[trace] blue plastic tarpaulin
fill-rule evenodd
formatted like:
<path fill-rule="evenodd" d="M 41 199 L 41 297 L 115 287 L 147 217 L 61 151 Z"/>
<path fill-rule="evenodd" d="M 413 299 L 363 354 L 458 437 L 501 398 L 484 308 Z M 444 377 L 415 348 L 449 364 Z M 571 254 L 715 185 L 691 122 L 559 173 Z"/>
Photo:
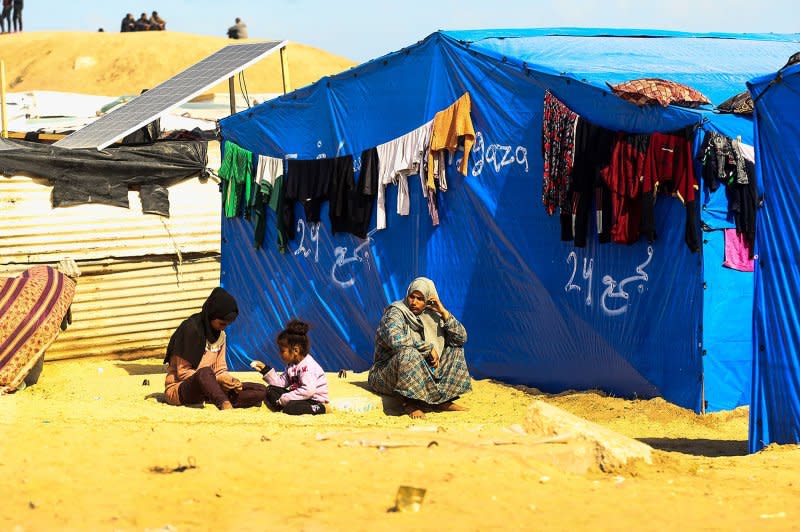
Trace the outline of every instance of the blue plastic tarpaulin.
<path fill-rule="evenodd" d="M 470 92 L 477 139 L 465 178 L 448 167 L 449 190 L 442 195 L 440 227 L 432 227 L 416 176 L 411 178 L 411 216 L 394 214 L 394 186 L 387 191 L 388 228 L 363 241 L 348 235 L 331 235 L 324 207 L 320 227 L 309 225 L 297 208 L 298 234 L 285 255 L 274 247 L 274 217 L 270 218 L 266 249 L 253 249 L 251 223 L 241 218 L 223 219 L 222 284 L 239 299 L 240 317 L 230 328 L 229 357 L 233 368 L 243 369 L 253 357 L 278 363 L 273 339 L 287 319 L 297 315 L 312 323 L 313 352 L 324 368 L 364 370 L 371 365 L 375 329 L 386 304 L 404 296 L 407 283 L 420 274 L 436 281 L 442 301 L 468 328 L 467 360 L 473 376 L 534 385 L 546 391 L 599 388 L 624 397 L 660 397 L 698 411 L 701 402 L 702 370 L 700 328 L 703 314 L 702 259 L 684 246 L 684 208 L 677 200 L 663 199 L 657 203 L 658 240 L 627 246 L 598 244 L 595 238 L 582 250 L 560 240 L 558 217 L 547 217 L 541 203 L 542 181 L 541 133 L 543 92 L 548 88 L 575 111 L 599 126 L 631 132 L 673 131 L 693 124 L 733 136 L 748 135 L 749 121 L 704 110 L 634 106 L 609 93 L 602 81 L 643 77 L 639 69 L 644 51 L 635 52 L 629 40 L 649 45 L 660 60 L 649 62 L 646 74 L 688 83 L 714 96 L 715 102 L 742 91 L 746 80 L 783 62 L 795 45 L 780 39 L 746 40 L 747 54 L 731 55 L 728 39 L 679 36 L 662 39 L 591 37 L 611 30 L 584 30 L 580 51 L 556 37 L 519 35 L 468 41 L 462 32 L 437 32 L 421 42 L 220 121 L 222 136 L 257 154 L 308 159 L 354 154 L 357 163 L 361 151 L 401 136 L 423 124 L 465 92 Z M 761 71 L 741 56 L 761 54 Z M 681 74 L 678 64 L 702 51 Z M 572 64 L 590 65 L 577 74 Z"/>
<path fill-rule="evenodd" d="M 771 443 L 800 443 L 800 316 L 797 305 L 800 288 L 800 193 L 795 185 L 800 174 L 800 64 L 751 81 L 750 89 L 755 101 L 756 147 L 756 171 L 764 192 L 764 205 L 760 213 L 757 228 L 757 249 L 759 257 L 756 268 L 755 285 L 753 382 L 750 416 L 749 449 L 754 452 Z"/>

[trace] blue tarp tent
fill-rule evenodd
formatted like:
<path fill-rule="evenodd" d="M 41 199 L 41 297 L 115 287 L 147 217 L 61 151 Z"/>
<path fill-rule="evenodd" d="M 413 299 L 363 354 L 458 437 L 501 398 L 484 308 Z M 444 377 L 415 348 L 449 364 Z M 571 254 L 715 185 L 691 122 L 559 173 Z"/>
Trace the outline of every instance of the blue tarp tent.
<path fill-rule="evenodd" d="M 752 453 L 771 443 L 800 443 L 800 317 L 797 306 L 800 292 L 800 237 L 799 232 L 800 194 L 794 185 L 800 173 L 800 64 L 752 81 L 749 87 L 755 102 L 755 117 L 757 173 L 765 193 L 757 230 L 757 247 L 759 259 L 756 267 L 753 387 L 750 421 L 749 449 Z"/>
<path fill-rule="evenodd" d="M 394 215 L 393 187 L 388 191 L 389 229 L 371 233 L 367 241 L 331 233 L 324 209 L 320 228 L 307 226 L 298 208 L 298 236 L 284 255 L 271 246 L 255 251 L 251 224 L 242 218 L 223 219 L 222 284 L 238 298 L 242 312 L 232 328 L 229 356 L 232 367 L 244 368 L 252 356 L 277 362 L 272 338 L 290 316 L 301 316 L 313 323 L 314 354 L 326 369 L 367 369 L 371 363 L 374 331 L 386 303 L 403 297 L 406 284 L 420 274 L 436 280 L 443 303 L 465 324 L 470 336 L 466 354 L 473 376 L 534 385 L 546 391 L 599 388 L 624 397 L 660 397 L 698 411 L 704 396 L 712 410 L 749 402 L 752 274 L 722 272 L 719 236 L 709 232 L 703 256 L 690 253 L 684 244 L 684 208 L 676 199 L 657 202 L 658 240 L 629 246 L 599 245 L 596 239 L 580 250 L 560 240 L 558 217 L 548 217 L 541 204 L 542 171 L 541 134 L 543 93 L 548 88 L 571 108 L 599 126 L 633 133 L 666 132 L 697 124 L 698 143 L 705 128 L 753 143 L 752 122 L 746 118 L 675 107 L 635 107 L 610 93 L 605 84 L 641 77 L 662 77 L 689 84 L 708 95 L 715 104 L 745 89 L 746 81 L 780 67 L 797 48 L 800 36 L 697 34 L 630 30 L 554 29 L 437 32 L 416 44 L 220 121 L 222 136 L 257 154 L 307 159 L 359 153 L 419 127 L 465 92 L 471 93 L 477 142 L 470 156 L 468 177 L 448 169 L 449 190 L 442 196 L 441 225 L 433 229 L 419 187 L 411 186 L 411 216 Z M 703 195 L 702 219 L 712 229 L 730 227 L 723 193 Z M 740 297 L 724 297 L 734 285 Z"/>

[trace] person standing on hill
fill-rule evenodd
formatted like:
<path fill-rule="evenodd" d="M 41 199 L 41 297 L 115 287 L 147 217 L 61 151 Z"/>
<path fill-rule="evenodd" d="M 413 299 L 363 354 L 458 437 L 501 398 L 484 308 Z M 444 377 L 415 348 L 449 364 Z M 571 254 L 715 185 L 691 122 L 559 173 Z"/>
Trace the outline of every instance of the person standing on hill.
<path fill-rule="evenodd" d="M 3 0 L 2 5 L 2 14 L 0 14 L 0 33 L 12 32 L 11 18 L 12 4 L 12 0 Z M 6 31 L 6 27 L 8 28 Z"/>
<path fill-rule="evenodd" d="M 131 13 L 127 13 L 124 19 L 122 20 L 121 25 L 120 32 L 131 32 L 135 31 L 136 20 L 134 18 Z"/>
<path fill-rule="evenodd" d="M 247 26 L 238 16 L 235 20 L 235 24 L 227 29 L 227 36 L 232 39 L 244 39 L 248 38 Z"/>
<path fill-rule="evenodd" d="M 23 7 L 23 0 L 13 0 L 13 13 L 12 17 L 13 21 L 13 29 L 15 32 L 19 31 L 19 32 L 23 31 L 22 15 Z"/>
<path fill-rule="evenodd" d="M 158 16 L 157 11 L 153 11 L 151 16 L 149 20 L 150 28 L 151 31 L 162 31 L 166 29 L 166 24 L 165 20 Z"/>
<path fill-rule="evenodd" d="M 149 20 L 147 16 L 144 12 L 140 14 L 140 18 L 136 20 L 135 25 L 134 31 L 148 31 L 151 29 Z"/>

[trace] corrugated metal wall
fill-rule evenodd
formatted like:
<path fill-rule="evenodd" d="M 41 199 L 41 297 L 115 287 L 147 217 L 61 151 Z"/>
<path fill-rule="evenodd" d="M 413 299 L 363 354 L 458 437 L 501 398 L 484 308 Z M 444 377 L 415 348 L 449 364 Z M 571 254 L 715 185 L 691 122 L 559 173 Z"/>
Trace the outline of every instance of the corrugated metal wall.
<path fill-rule="evenodd" d="M 61 258 L 70 257 L 77 262 L 81 270 L 73 305 L 73 323 L 49 348 L 45 359 L 51 360 L 93 356 L 123 355 L 129 357 L 162 354 L 170 335 L 180 321 L 199 309 L 208 293 L 219 282 L 220 218 L 218 185 L 215 181 L 192 178 L 170 188 L 170 218 L 142 213 L 138 192 L 129 192 L 130 209 L 99 205 L 83 205 L 54 209 L 51 205 L 51 187 L 44 181 L 21 176 L 0 177 L 0 277 L 12 276 L 35 264 L 55 265 Z M 219 150 L 214 142 L 209 147 L 209 168 L 219 166 Z"/>

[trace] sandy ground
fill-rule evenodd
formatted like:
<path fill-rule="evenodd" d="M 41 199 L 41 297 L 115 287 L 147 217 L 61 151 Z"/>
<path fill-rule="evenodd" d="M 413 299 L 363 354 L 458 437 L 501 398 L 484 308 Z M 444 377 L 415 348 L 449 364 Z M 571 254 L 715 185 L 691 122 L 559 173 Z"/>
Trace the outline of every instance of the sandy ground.
<path fill-rule="evenodd" d="M 364 389 L 366 374 L 329 375 L 332 397 L 370 397 L 377 407 L 365 413 L 340 411 L 324 416 L 295 418 L 261 409 L 221 412 L 210 406 L 201 409 L 171 407 L 157 401 L 165 375 L 159 360 L 122 361 L 87 359 L 46 364 L 41 383 L 16 395 L 0 397 L 0 530 L 351 530 L 632 529 L 656 530 L 665 528 L 731 530 L 800 528 L 800 446 L 774 446 L 756 455 L 746 455 L 747 409 L 700 416 L 660 400 L 628 401 L 588 392 L 547 396 L 490 381 L 474 381 L 474 391 L 462 399 L 470 412 L 430 414 L 426 420 L 412 421 Z M 568 444 L 539 444 L 519 430 L 533 396 L 647 443 L 656 449 L 653 465 L 633 464 L 612 472 L 575 472 Z M 428 490 L 419 513 L 390 512 L 401 484 Z M 257 375 L 245 373 L 243 380 L 257 380 Z M 196 467 L 172 473 L 172 469 L 189 465 Z"/>
<path fill-rule="evenodd" d="M 144 88 L 151 88 L 227 45 L 256 41 L 251 39 L 236 41 L 220 37 L 204 36 L 166 31 L 125 33 L 103 32 L 30 32 L 0 35 L 0 58 L 5 61 L 7 89 L 12 92 L 46 90 L 110 96 L 137 94 Z M 300 43 L 290 43 L 288 47 L 289 72 L 292 88 L 299 88 L 315 81 L 324 76 L 340 72 L 354 65 L 352 61 Z M 279 54 L 276 52 L 245 70 L 246 87 L 249 93 L 274 93 L 283 91 Z M 228 86 L 226 81 L 206 92 L 228 93 Z"/>

